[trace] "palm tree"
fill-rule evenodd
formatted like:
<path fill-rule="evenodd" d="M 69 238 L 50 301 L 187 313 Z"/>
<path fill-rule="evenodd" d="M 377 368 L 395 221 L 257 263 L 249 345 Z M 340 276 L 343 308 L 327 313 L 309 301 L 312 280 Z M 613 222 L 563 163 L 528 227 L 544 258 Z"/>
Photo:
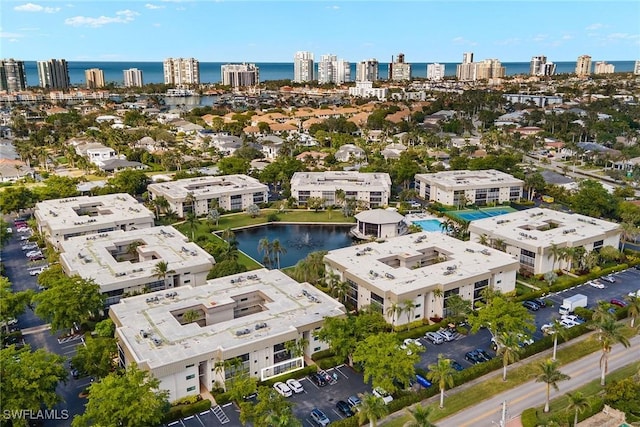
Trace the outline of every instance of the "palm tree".
<path fill-rule="evenodd" d="M 412 409 L 410 408 L 404 408 L 410 418 L 402 427 L 437 427 L 429 421 L 429 418 L 433 409 L 431 406 L 423 406 L 419 404 Z"/>
<path fill-rule="evenodd" d="M 370 423 L 370 427 L 377 427 L 377 420 L 388 413 L 388 407 L 381 398 L 372 394 L 366 393 L 365 394 L 359 394 L 361 401 L 357 415 L 359 423 L 362 424 L 368 419 Z"/>
<path fill-rule="evenodd" d="M 277 268 L 280 269 L 280 255 L 283 255 L 287 253 L 286 249 L 277 238 L 272 241 L 272 247 L 271 249 L 276 258 L 276 260 Z"/>
<path fill-rule="evenodd" d="M 489 242 L 489 236 L 486 234 L 484 233 L 478 237 L 478 243 L 485 246 L 488 246 Z"/>
<path fill-rule="evenodd" d="M 402 304 L 403 310 L 407 316 L 407 329 L 410 329 L 411 322 L 414 316 L 414 313 L 416 306 L 415 302 L 412 300 L 404 300 Z"/>
<path fill-rule="evenodd" d="M 264 256 L 265 266 L 270 269 L 271 267 L 271 254 L 272 244 L 269 240 L 267 236 L 259 240 L 258 248 L 258 252 L 260 253 L 264 253 Z"/>
<path fill-rule="evenodd" d="M 549 331 L 554 334 L 554 344 L 553 349 L 552 360 L 556 361 L 557 351 L 557 345 L 559 335 L 565 341 L 568 337 L 568 329 L 562 325 L 558 319 L 554 318 L 551 322 L 551 327 Z"/>
<path fill-rule="evenodd" d="M 558 382 L 570 379 L 568 375 L 562 373 L 558 367 L 558 361 L 554 361 L 548 358 L 547 360 L 540 362 L 538 366 L 541 373 L 536 377 L 536 382 L 542 382 L 546 383 L 546 398 L 544 412 L 549 412 L 550 394 L 550 388 L 553 387 L 555 391 L 559 391 Z"/>
<path fill-rule="evenodd" d="M 549 249 L 549 254 L 548 252 L 547 258 L 553 258 L 552 270 L 555 270 L 555 266 L 557 261 L 562 259 L 563 257 L 564 248 L 560 247 L 556 243 L 552 243 Z"/>
<path fill-rule="evenodd" d="M 631 318 L 630 327 L 633 328 L 635 323 L 636 318 L 640 315 L 640 297 L 632 295 L 628 295 L 625 299 L 628 303 L 627 310 L 628 308 L 628 314 Z"/>
<path fill-rule="evenodd" d="M 390 316 L 392 321 L 392 326 L 396 326 L 395 325 L 396 316 L 400 316 L 403 310 L 401 305 L 395 302 L 391 302 L 388 306 L 387 304 L 386 312 L 387 316 Z"/>
<path fill-rule="evenodd" d="M 194 241 L 195 237 L 195 230 L 197 226 L 198 222 L 198 219 L 196 215 L 192 212 L 188 212 L 186 216 L 185 222 L 188 224 L 191 232 L 191 240 Z"/>
<path fill-rule="evenodd" d="M 620 343 L 627 349 L 630 345 L 629 340 L 622 333 L 623 324 L 617 323 L 615 319 L 611 318 L 606 318 L 592 325 L 591 328 L 596 330 L 593 336 L 601 345 L 602 355 L 600 359 L 601 377 L 601 386 L 605 386 L 605 377 L 608 370 L 608 358 L 612 350 L 612 346 L 616 343 Z"/>
<path fill-rule="evenodd" d="M 305 347 L 308 345 L 308 340 L 304 339 L 298 340 L 292 340 L 285 343 L 285 349 L 289 352 L 292 357 L 299 357 L 303 356 Z"/>
<path fill-rule="evenodd" d="M 565 393 L 569 400 L 569 403 L 566 409 L 569 411 L 575 411 L 574 416 L 574 421 L 573 426 L 576 426 L 578 422 L 578 414 L 583 412 L 587 410 L 590 406 L 588 399 L 579 391 L 574 392 L 576 393 Z"/>
<path fill-rule="evenodd" d="M 211 210 L 210 208 L 208 215 L 208 219 L 213 222 L 215 222 L 216 227 L 218 226 L 220 217 L 220 213 L 217 208 L 212 208 Z"/>
<path fill-rule="evenodd" d="M 332 292 L 337 299 L 344 304 L 346 300 L 346 297 L 349 291 L 350 286 L 349 285 L 346 281 L 339 281 L 334 284 L 334 285 L 332 289 Z"/>
<path fill-rule="evenodd" d="M 502 355 L 503 363 L 503 381 L 506 381 L 507 377 L 507 366 L 511 363 L 518 361 L 522 350 L 519 337 L 514 333 L 504 332 L 496 337 L 497 350 L 496 352 L 498 356 Z"/>
<path fill-rule="evenodd" d="M 427 374 L 427 378 L 433 382 L 437 382 L 440 390 L 440 408 L 444 408 L 444 391 L 447 386 L 453 387 L 454 383 L 453 376 L 455 372 L 454 368 L 451 365 L 451 360 L 444 358 L 442 354 L 440 354 L 436 363 L 428 366 L 429 371 Z"/>
<path fill-rule="evenodd" d="M 164 282 L 166 278 L 170 275 L 175 273 L 175 270 L 169 268 L 168 262 L 164 261 L 159 261 L 155 266 L 152 272 L 153 275 Z"/>

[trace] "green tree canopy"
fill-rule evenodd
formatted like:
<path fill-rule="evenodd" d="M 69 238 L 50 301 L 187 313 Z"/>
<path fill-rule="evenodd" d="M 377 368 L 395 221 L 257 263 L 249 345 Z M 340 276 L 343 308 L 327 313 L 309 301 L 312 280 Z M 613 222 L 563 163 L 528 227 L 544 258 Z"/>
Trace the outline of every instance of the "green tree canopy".
<path fill-rule="evenodd" d="M 95 382 L 90 386 L 88 402 L 84 414 L 75 417 L 72 423 L 73 427 L 95 426 L 152 427 L 159 425 L 169 406 L 168 398 L 169 394 L 167 390 L 159 390 L 160 380 L 149 375 L 147 371 L 139 370 L 136 365 L 130 365 L 123 374 L 113 373 L 109 374 L 100 381 Z"/>
<path fill-rule="evenodd" d="M 240 421 L 244 424 L 250 422 L 257 426 L 263 426 L 274 425 L 288 427 L 296 427 L 301 426 L 301 422 L 294 417 L 292 409 L 292 403 L 287 400 L 274 389 L 271 387 L 259 387 L 257 395 L 257 403 L 249 402 L 242 402 L 240 405 Z M 277 420 L 277 424 L 273 423 Z"/>
<path fill-rule="evenodd" d="M 243 174 L 247 174 L 249 170 L 250 166 L 250 161 L 246 159 L 237 157 L 223 157 L 217 164 L 218 167 L 223 175 Z"/>
<path fill-rule="evenodd" d="M 489 330 L 495 338 L 503 333 L 511 333 L 520 334 L 524 337 L 529 337 L 535 329 L 534 317 L 518 302 L 508 300 L 502 296 L 496 296 L 491 298 L 483 308 L 474 312 L 478 315 L 473 316 L 469 316 L 468 321 L 471 327 L 472 333 L 476 333 L 481 327 L 485 327 Z"/>
<path fill-rule="evenodd" d="M 4 322 L 8 325 L 6 322 L 24 313 L 31 300 L 33 293 L 31 290 L 18 292 L 13 292 L 9 281 L 5 276 L 0 276 L 0 321 Z"/>
<path fill-rule="evenodd" d="M 79 346 L 76 354 L 72 359 L 72 363 L 79 371 L 94 377 L 101 378 L 105 377 L 115 369 L 114 359 L 117 355 L 117 348 L 115 338 L 103 338 L 99 337 L 95 338 L 88 336 L 84 340 L 84 345 Z"/>
<path fill-rule="evenodd" d="M 618 202 L 602 185 L 600 182 L 593 180 L 584 180 L 579 183 L 577 190 L 571 198 L 571 207 L 578 213 L 597 218 L 614 218 L 616 214 Z"/>

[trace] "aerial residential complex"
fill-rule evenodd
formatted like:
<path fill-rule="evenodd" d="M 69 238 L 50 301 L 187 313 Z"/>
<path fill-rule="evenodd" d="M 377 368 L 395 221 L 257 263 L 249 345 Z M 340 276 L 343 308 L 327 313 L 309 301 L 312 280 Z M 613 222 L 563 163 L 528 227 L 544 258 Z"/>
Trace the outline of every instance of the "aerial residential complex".
<path fill-rule="evenodd" d="M 422 232 L 388 239 L 384 242 L 353 246 L 329 251 L 324 260 L 327 271 L 338 274 L 340 281 L 346 281 L 349 286 L 347 297 L 355 308 L 370 306 L 384 315 L 389 323 L 400 324 L 447 315 L 447 300 L 454 293 L 473 303 L 481 299 L 481 291 L 488 286 L 503 292 L 512 291 L 515 287 L 516 273 L 519 267 L 518 261 L 512 256 L 473 242 L 464 242 L 441 233 Z M 410 300 L 414 305 L 413 311 L 396 319 L 389 309 L 392 304 L 401 304 Z M 443 296 L 436 296 L 442 290 Z"/>
<path fill-rule="evenodd" d="M 49 200 L 37 203 L 34 214 L 37 222 L 38 230 L 53 246 L 59 249 L 61 243 L 73 237 L 91 235 L 117 230 L 133 230 L 154 227 L 154 214 L 129 194 L 122 193 L 99 196 L 81 196 L 63 199 Z"/>
<path fill-rule="evenodd" d="M 329 83 L 340 84 L 351 81 L 350 70 L 350 63 L 343 59 L 338 59 L 336 55 L 322 55 L 320 60 L 318 63 L 318 83 L 323 84 Z"/>
<path fill-rule="evenodd" d="M 227 64 L 221 66 L 222 85 L 234 87 L 233 88 L 254 86 L 259 84 L 259 68 L 254 64 Z"/>
<path fill-rule="evenodd" d="M 168 58 L 163 61 L 164 83 L 168 85 L 181 85 L 200 84 L 200 76 L 199 61 L 194 58 Z"/>
<path fill-rule="evenodd" d="M 304 357 L 295 357 L 286 348 L 287 342 L 304 342 L 303 356 L 309 357 L 312 353 L 326 349 L 327 345 L 313 336 L 313 332 L 321 328 L 325 317 L 345 316 L 345 310 L 343 305 L 307 283 L 298 283 L 280 271 L 262 269 L 243 274 L 214 279 L 201 286 L 189 286 L 127 298 L 112 306 L 109 313 L 116 326 L 116 335 L 121 363 L 126 366 L 134 363 L 160 380 L 160 389 L 170 390 L 169 401 L 202 392 L 201 387 L 211 390 L 215 383 L 222 384 L 239 369 L 262 380 L 304 367 Z M 241 364 L 235 367 L 224 366 L 224 361 L 238 360 Z"/>
<path fill-rule="evenodd" d="M 472 203 L 481 206 L 493 203 L 501 203 L 519 200 L 522 196 L 524 182 L 502 171 L 492 170 L 467 170 L 445 171 L 428 174 L 415 174 L 415 189 L 420 197 L 426 200 L 438 202 L 445 205 L 454 206 L 464 206 Z"/>
<path fill-rule="evenodd" d="M 187 213 L 192 212 L 198 216 L 206 215 L 212 207 L 212 203 L 225 210 L 245 210 L 249 205 L 265 203 L 268 201 L 268 186 L 254 178 L 244 175 L 227 175 L 225 176 L 208 176 L 185 179 L 174 181 L 150 184 L 148 188 L 149 194 L 154 200 L 161 196 L 167 200 L 170 208 L 180 217 L 184 217 Z"/>
<path fill-rule="evenodd" d="M 60 243 L 60 262 L 65 273 L 70 276 L 78 275 L 86 279 L 93 279 L 100 287 L 100 291 L 107 296 L 105 305 L 109 306 L 116 303 L 127 294 L 138 292 L 169 289 L 186 285 L 199 286 L 204 284 L 208 273 L 216 262 L 210 255 L 171 226 L 164 226 L 124 231 L 118 230 L 86 236 L 74 237 Z M 164 277 L 155 269 L 160 262 L 166 263 L 166 273 Z"/>
<path fill-rule="evenodd" d="M 614 223 L 578 214 L 572 214 L 554 210 L 538 208 L 533 208 L 524 211 L 516 212 L 490 218 L 472 221 L 469 227 L 471 241 L 485 240 L 489 242 L 500 241 L 506 252 L 518 258 L 521 268 L 534 274 L 542 274 L 555 269 L 571 269 L 571 261 L 566 257 L 562 257 L 558 254 L 553 254 L 552 247 L 567 248 L 584 248 L 587 252 L 600 249 L 605 246 L 619 247 L 621 231 L 619 224 Z"/>
<path fill-rule="evenodd" d="M 589 76 L 591 73 L 592 60 L 591 56 L 587 55 L 582 55 L 578 57 L 576 65 L 575 74 L 579 77 Z"/>
<path fill-rule="evenodd" d="M 554 76 L 556 69 L 556 64 L 551 62 L 547 62 L 547 56 L 535 56 L 531 58 L 530 67 L 530 74 L 533 76 Z"/>
<path fill-rule="evenodd" d="M 24 91 L 27 86 L 24 61 L 19 61 L 12 59 L 2 59 L 0 62 L 0 91 L 5 91 L 8 93 Z"/>
<path fill-rule="evenodd" d="M 463 54 L 463 62 L 457 65 L 456 74 L 458 80 L 465 81 L 488 80 L 505 77 L 506 73 L 506 69 L 498 59 L 487 59 L 480 62 L 473 62 L 473 52 L 468 52 Z"/>
<path fill-rule="evenodd" d="M 370 209 L 387 205 L 391 192 L 391 180 L 388 173 L 367 173 L 340 171 L 327 171 L 325 172 L 295 172 L 291 179 L 291 194 L 300 205 L 305 205 L 310 197 L 322 198 L 325 206 L 332 206 L 340 203 L 340 194 L 344 195 L 344 200 L 352 199 L 365 205 Z"/>

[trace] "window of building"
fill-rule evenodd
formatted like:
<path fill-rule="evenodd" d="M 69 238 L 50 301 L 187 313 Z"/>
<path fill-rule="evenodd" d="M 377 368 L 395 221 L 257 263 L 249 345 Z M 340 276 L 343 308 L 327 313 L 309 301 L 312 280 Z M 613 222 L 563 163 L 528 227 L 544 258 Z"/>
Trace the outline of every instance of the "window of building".
<path fill-rule="evenodd" d="M 530 267 L 534 267 L 535 263 L 535 256 L 536 256 L 535 252 L 529 251 L 525 249 L 521 249 L 520 259 L 520 263 L 526 266 Z"/>
<path fill-rule="evenodd" d="M 190 392 L 195 391 L 195 386 L 192 386 L 187 388 L 187 392 Z"/>
<path fill-rule="evenodd" d="M 372 292 L 371 293 L 371 308 L 382 313 L 384 305 L 384 301 L 383 297 Z"/>
<path fill-rule="evenodd" d="M 195 378 L 195 374 L 191 374 L 191 375 L 186 376 L 186 380 L 189 380 Z"/>

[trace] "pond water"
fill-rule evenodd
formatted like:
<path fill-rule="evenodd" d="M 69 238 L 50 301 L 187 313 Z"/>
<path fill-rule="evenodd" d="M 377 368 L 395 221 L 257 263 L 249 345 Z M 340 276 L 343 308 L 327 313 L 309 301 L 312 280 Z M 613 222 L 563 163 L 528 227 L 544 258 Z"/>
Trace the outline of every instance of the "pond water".
<path fill-rule="evenodd" d="M 287 252 L 280 255 L 280 267 L 283 268 L 292 266 L 312 252 L 324 250 L 331 250 L 350 246 L 353 241 L 348 232 L 354 225 L 314 225 L 292 224 L 270 224 L 234 231 L 240 250 L 257 261 L 263 264 L 264 252 L 258 250 L 260 240 L 266 238 L 271 242 L 277 238 L 282 246 Z"/>

